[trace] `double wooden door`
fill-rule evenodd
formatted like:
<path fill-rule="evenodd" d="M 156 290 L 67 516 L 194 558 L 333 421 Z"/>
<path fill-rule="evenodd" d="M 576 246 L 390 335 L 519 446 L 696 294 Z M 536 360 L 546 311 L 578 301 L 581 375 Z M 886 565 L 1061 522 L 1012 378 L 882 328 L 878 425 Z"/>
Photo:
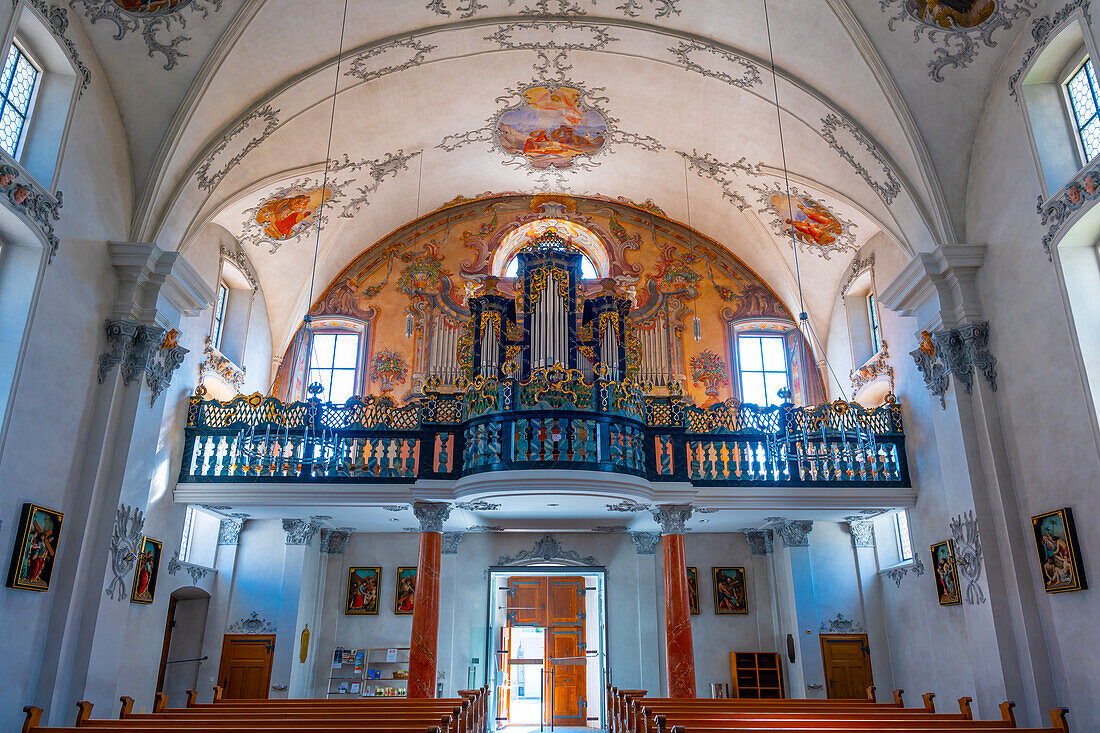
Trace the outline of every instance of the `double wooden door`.
<path fill-rule="evenodd" d="M 270 683 L 275 638 L 274 634 L 226 634 L 224 638 L 218 679 L 225 699 L 267 699 Z"/>
<path fill-rule="evenodd" d="M 828 699 L 866 699 L 867 688 L 873 684 L 868 638 L 866 634 L 820 634 L 821 645 Z"/>
<path fill-rule="evenodd" d="M 508 579 L 507 626 L 502 637 L 506 644 L 503 655 L 511 664 L 510 630 L 515 627 L 540 627 L 544 629 L 543 676 L 542 695 L 545 724 L 573 726 L 585 726 L 587 721 L 585 617 L 585 581 L 581 576 L 513 577 Z"/>

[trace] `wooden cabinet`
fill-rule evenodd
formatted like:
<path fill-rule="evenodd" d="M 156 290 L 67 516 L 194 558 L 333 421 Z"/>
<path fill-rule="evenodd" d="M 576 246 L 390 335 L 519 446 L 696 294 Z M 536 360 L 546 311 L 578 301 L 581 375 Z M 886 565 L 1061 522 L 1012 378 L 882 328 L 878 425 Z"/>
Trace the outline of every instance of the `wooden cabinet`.
<path fill-rule="evenodd" d="M 730 652 L 730 663 L 733 697 L 745 699 L 780 699 L 784 697 L 780 662 L 778 652 Z"/>

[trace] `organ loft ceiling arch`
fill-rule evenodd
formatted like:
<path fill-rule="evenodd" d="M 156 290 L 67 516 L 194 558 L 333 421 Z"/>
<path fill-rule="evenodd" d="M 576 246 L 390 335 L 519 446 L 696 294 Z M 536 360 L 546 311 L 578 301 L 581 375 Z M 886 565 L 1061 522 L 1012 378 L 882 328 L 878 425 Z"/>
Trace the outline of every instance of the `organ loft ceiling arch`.
<path fill-rule="evenodd" d="M 829 309 L 856 248 L 877 235 L 895 243 L 900 257 L 965 238 L 962 216 L 971 143 L 989 78 L 1005 56 L 1006 39 L 1028 15 L 1020 0 L 998 0 L 992 22 L 973 29 L 960 25 L 936 37 L 906 2 L 769 0 L 776 73 L 773 84 L 763 2 L 753 0 L 714 3 L 683 0 L 520 0 L 348 3 L 343 55 L 338 54 L 344 1 L 316 0 L 306 16 L 285 0 L 177 3 L 167 15 L 187 30 L 177 39 L 156 24 L 118 35 L 100 12 L 110 3 L 81 0 L 74 5 L 109 74 L 127 127 L 135 178 L 133 238 L 185 250 L 207 227 L 220 226 L 240 241 L 261 278 L 277 353 L 285 347 L 309 304 L 313 217 L 260 210 L 278 197 L 312 191 L 316 201 L 298 201 L 306 209 L 325 199 L 316 281 L 323 286 L 374 241 L 460 196 L 515 192 L 606 196 L 656 204 L 672 218 L 719 242 L 756 271 L 793 311 L 799 308 L 792 247 L 779 210 L 784 154 L 796 201 L 832 217 L 822 238 L 812 233 L 799 245 L 806 307 L 822 340 L 827 336 Z M 595 126 L 586 151 L 540 166 L 499 132 L 502 124 L 519 119 L 540 93 L 572 95 L 570 103 Z M 785 140 L 781 150 L 773 94 L 779 96 Z M 330 186 L 319 193 L 328 152 Z M 336 88 L 331 151 L 326 144 Z"/>

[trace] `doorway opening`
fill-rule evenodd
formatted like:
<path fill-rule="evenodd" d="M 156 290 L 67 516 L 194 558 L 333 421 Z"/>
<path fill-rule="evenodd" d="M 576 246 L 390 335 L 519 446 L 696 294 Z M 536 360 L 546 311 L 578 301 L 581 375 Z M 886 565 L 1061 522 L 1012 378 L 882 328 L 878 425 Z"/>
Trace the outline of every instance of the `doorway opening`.
<path fill-rule="evenodd" d="M 497 729 L 513 733 L 536 731 L 567 733 L 572 729 L 601 728 L 607 661 L 603 568 L 542 565 L 523 568 L 493 568 L 490 573 L 489 636 L 491 646 L 493 707 Z"/>

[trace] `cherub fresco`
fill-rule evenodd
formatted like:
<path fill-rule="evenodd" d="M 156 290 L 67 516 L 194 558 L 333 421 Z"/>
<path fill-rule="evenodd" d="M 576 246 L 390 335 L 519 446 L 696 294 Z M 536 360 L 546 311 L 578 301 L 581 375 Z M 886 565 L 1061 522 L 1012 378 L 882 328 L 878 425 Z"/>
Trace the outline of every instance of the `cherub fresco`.
<path fill-rule="evenodd" d="M 263 203 L 256 212 L 255 221 L 261 228 L 265 236 L 274 240 L 285 240 L 300 233 L 313 223 L 315 212 L 323 202 L 331 198 L 333 192 L 328 188 L 317 188 L 289 194 Z"/>
<path fill-rule="evenodd" d="M 787 235 L 792 234 L 798 240 L 804 243 L 822 246 L 833 244 L 843 233 L 843 226 L 835 216 L 823 205 L 805 197 L 792 197 L 789 205 L 785 194 L 776 194 L 771 197 L 769 203 L 781 214 Z"/>

